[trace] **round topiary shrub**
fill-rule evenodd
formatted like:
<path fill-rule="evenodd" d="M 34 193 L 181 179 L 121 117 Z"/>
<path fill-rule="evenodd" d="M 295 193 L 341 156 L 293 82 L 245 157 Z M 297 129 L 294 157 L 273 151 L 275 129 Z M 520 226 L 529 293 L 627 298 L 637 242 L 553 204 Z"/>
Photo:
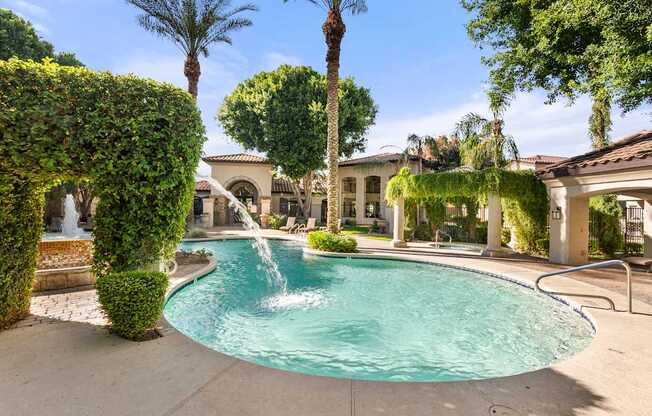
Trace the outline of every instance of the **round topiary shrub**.
<path fill-rule="evenodd" d="M 98 278 L 96 286 L 101 308 L 111 322 L 113 332 L 127 339 L 137 340 L 149 329 L 153 327 L 162 314 L 164 303 L 165 293 L 168 286 L 168 278 L 166 274 L 159 272 L 131 271 L 132 272 L 112 273 L 103 275 Z"/>
<path fill-rule="evenodd" d="M 350 253 L 356 252 L 357 246 L 357 241 L 350 237 L 331 233 L 324 231 L 316 231 L 308 234 L 307 238 L 309 247 L 313 249 L 327 252 Z"/>

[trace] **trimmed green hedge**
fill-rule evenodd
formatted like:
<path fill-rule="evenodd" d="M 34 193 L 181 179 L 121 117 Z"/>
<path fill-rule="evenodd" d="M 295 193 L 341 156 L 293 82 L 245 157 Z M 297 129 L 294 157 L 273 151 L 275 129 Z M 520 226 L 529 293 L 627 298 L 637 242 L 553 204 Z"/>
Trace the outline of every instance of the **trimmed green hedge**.
<path fill-rule="evenodd" d="M 166 290 L 168 285 L 168 277 L 165 273 L 155 272 L 134 271 L 119 273 L 110 273 L 99 277 L 96 284 L 98 296 L 102 309 L 111 322 L 113 332 L 127 339 L 138 339 L 147 330 L 153 327 L 162 314 Z"/>
<path fill-rule="evenodd" d="M 309 247 L 313 249 L 327 252 L 350 253 L 356 252 L 357 247 L 357 241 L 350 237 L 342 235 L 334 234 L 324 231 L 316 231 L 308 234 L 307 238 Z"/>
<path fill-rule="evenodd" d="M 63 67 L 47 62 L 43 64 L 13 59 L 0 62 L 0 219 L 2 238 L 0 248 L 0 329 L 29 311 L 29 298 L 38 238 L 42 232 L 41 215 L 44 191 L 56 181 L 77 178 L 88 180 L 94 185 L 99 200 L 95 218 L 94 269 L 100 276 L 107 273 L 140 269 L 172 255 L 184 232 L 185 219 L 191 206 L 194 187 L 194 175 L 205 139 L 204 128 L 194 100 L 189 94 L 173 86 L 131 76 L 116 76 L 80 68 Z"/>
<path fill-rule="evenodd" d="M 42 235 L 44 195 L 42 187 L 37 184 L 0 174 L 0 241 L 0 329 L 28 315 L 37 257 L 37 245 Z"/>

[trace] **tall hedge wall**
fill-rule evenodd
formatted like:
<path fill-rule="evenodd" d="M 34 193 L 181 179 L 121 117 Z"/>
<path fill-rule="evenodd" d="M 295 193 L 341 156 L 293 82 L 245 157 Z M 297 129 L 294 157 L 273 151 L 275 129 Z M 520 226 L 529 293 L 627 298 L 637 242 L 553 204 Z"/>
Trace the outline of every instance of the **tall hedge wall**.
<path fill-rule="evenodd" d="M 194 100 L 185 92 L 170 85 L 131 76 L 115 76 L 107 72 L 99 73 L 83 68 L 62 67 L 48 62 L 42 64 L 12 59 L 0 62 L 0 209 L 0 329 L 28 312 L 37 245 L 42 232 L 43 193 L 56 179 L 83 178 L 93 181 L 99 200 L 95 220 L 94 268 L 99 275 L 112 271 L 126 271 L 145 267 L 172 253 L 183 234 L 186 215 L 191 206 L 195 171 L 205 139 L 204 128 Z"/>

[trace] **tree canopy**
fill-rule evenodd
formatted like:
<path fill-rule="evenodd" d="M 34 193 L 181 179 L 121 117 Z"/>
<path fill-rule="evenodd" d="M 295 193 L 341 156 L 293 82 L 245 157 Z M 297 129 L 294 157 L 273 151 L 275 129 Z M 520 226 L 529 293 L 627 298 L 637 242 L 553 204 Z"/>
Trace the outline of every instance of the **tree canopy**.
<path fill-rule="evenodd" d="M 218 114 L 218 119 L 227 135 L 246 149 L 264 152 L 272 164 L 288 177 L 297 180 L 311 172 L 325 167 L 327 135 L 327 118 L 326 114 L 327 84 L 326 77 L 308 67 L 283 65 L 273 72 L 262 72 L 243 82 L 226 98 Z M 351 78 L 340 81 L 339 156 L 350 157 L 355 151 L 363 151 L 366 146 L 366 133 L 376 120 L 377 108 L 368 89 L 357 86 Z"/>
<path fill-rule="evenodd" d="M 0 59 L 7 60 L 13 57 L 26 60 L 40 61 L 48 57 L 53 59 L 56 63 L 66 66 L 84 66 L 76 57 L 74 53 L 68 52 L 63 52 L 55 53 L 53 45 L 39 37 L 31 23 L 10 11 L 5 9 L 0 9 Z"/>
<path fill-rule="evenodd" d="M 652 102 L 652 5 L 649 0 L 556 0 L 548 1 L 526 0 L 461 0 L 462 5 L 474 15 L 467 27 L 469 35 L 477 45 L 490 47 L 494 55 L 482 59 L 492 70 L 491 74 L 492 82 L 507 90 L 517 89 L 530 90 L 540 87 L 547 90 L 549 101 L 553 101 L 563 95 L 573 100 L 578 94 L 589 93 L 594 96 L 604 89 L 609 96 L 614 97 L 626 112 L 643 104 Z"/>

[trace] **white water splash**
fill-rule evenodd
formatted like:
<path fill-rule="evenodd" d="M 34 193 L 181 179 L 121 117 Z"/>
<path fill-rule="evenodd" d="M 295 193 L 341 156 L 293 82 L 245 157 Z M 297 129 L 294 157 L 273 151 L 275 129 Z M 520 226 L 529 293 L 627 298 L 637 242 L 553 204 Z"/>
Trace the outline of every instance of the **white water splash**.
<path fill-rule="evenodd" d="M 226 197 L 230 201 L 230 205 L 238 212 L 245 228 L 251 232 L 254 238 L 252 245 L 259 255 L 263 262 L 268 280 L 279 288 L 283 294 L 287 294 L 287 282 L 280 272 L 276 263 L 273 259 L 271 249 L 266 239 L 263 238 L 259 226 L 250 215 L 246 206 L 240 201 L 230 192 L 225 189 L 221 184 L 212 177 L 200 176 L 199 178 L 208 182 L 213 189 L 211 193 L 215 193 Z"/>
<path fill-rule="evenodd" d="M 64 237 L 77 237 L 85 234 L 84 230 L 78 227 L 79 215 L 76 209 L 74 198 L 72 194 L 67 194 L 65 199 L 64 210 L 64 217 L 62 227 Z"/>

